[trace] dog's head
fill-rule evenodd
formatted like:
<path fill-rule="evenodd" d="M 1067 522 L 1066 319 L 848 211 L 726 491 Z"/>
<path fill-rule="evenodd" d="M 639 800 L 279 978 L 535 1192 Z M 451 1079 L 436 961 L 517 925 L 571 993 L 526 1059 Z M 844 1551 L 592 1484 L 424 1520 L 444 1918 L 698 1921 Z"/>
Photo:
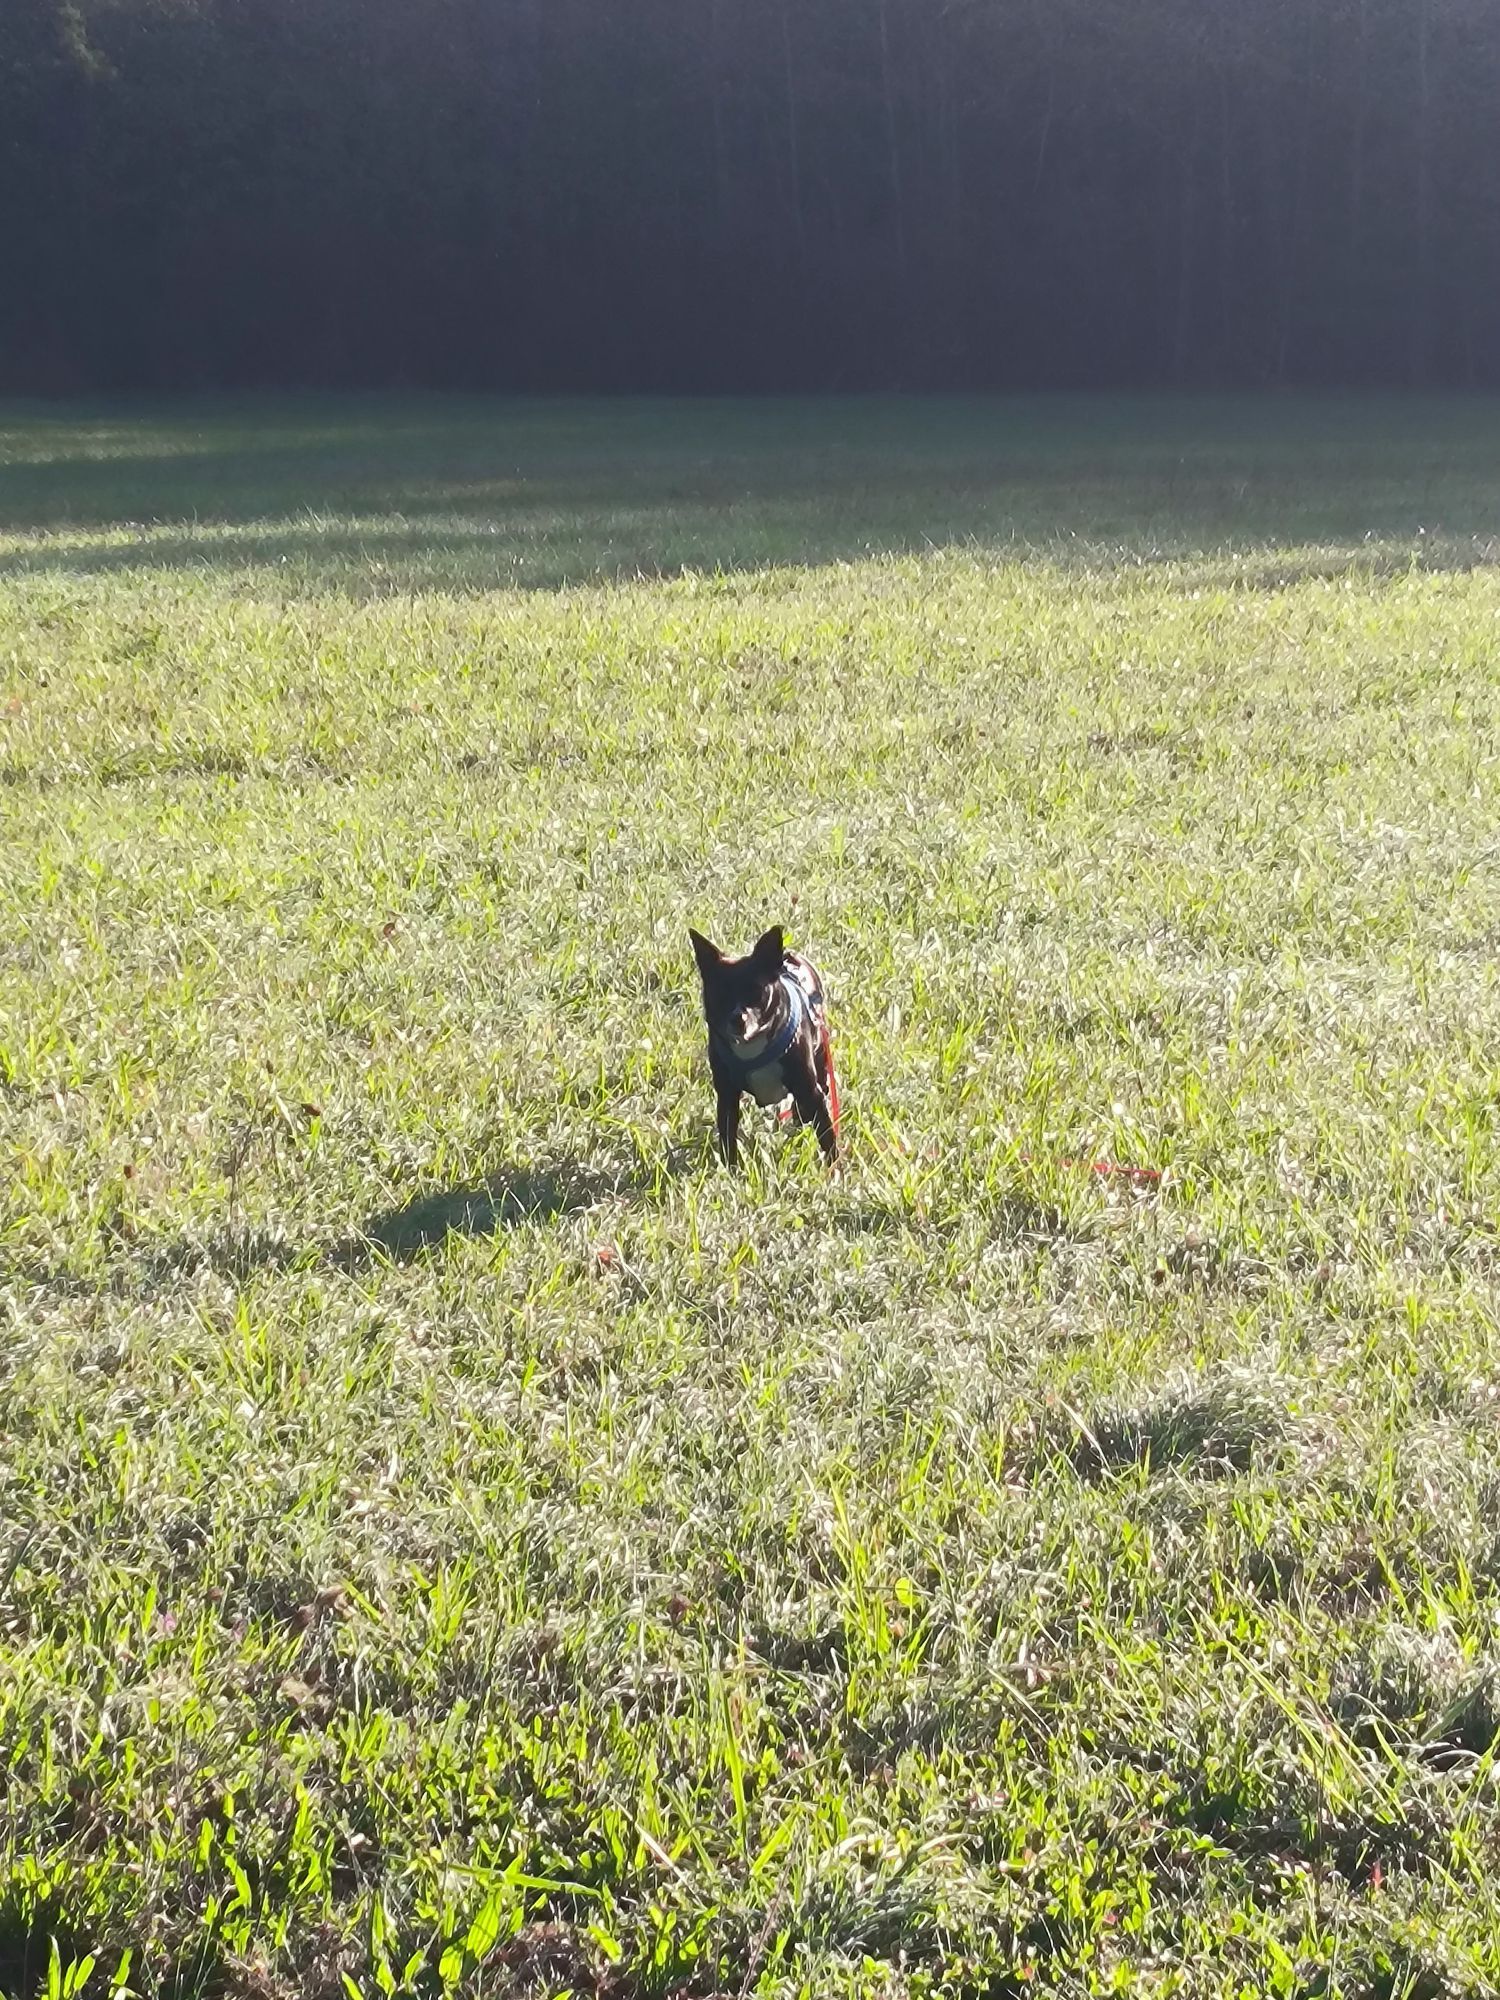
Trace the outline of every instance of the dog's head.
<path fill-rule="evenodd" d="M 780 978 L 786 955 L 782 926 L 768 928 L 746 957 L 730 958 L 697 930 L 689 930 L 702 982 L 705 1014 L 710 1028 L 743 1050 L 774 1030 L 781 1007 Z"/>

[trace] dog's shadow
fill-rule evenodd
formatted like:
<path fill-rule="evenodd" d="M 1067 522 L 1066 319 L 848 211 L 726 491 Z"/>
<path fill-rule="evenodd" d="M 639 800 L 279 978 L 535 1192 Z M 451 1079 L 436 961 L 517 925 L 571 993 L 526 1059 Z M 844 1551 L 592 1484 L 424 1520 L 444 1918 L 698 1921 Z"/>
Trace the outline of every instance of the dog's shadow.
<path fill-rule="evenodd" d="M 691 1170 L 696 1156 L 690 1147 L 676 1147 L 655 1164 L 638 1163 L 612 1168 L 573 1158 L 508 1169 L 477 1182 L 424 1193 L 403 1204 L 373 1213 L 354 1234 L 329 1247 L 327 1263 L 350 1272 L 378 1262 L 409 1263 L 453 1238 L 485 1238 L 527 1223 L 542 1223 L 615 1201 L 638 1202 L 660 1193 L 665 1184 Z"/>
<path fill-rule="evenodd" d="M 704 1149 L 684 1145 L 671 1148 L 659 1161 L 609 1165 L 572 1157 L 504 1168 L 479 1181 L 423 1191 L 405 1203 L 376 1211 L 345 1236 L 299 1244 L 274 1229 L 222 1223 L 206 1233 L 141 1247 L 127 1272 L 116 1273 L 116 1284 L 131 1277 L 158 1284 L 206 1269 L 239 1283 L 262 1271 L 331 1269 L 351 1275 L 385 1264 L 410 1264 L 454 1238 L 483 1239 L 529 1223 L 544 1223 L 614 1202 L 637 1206 L 662 1196 L 668 1185 L 700 1166 Z M 96 1287 L 58 1272 L 31 1279 L 58 1295 L 89 1295 Z M 9 1273 L 0 1265 L 0 1282 Z"/>

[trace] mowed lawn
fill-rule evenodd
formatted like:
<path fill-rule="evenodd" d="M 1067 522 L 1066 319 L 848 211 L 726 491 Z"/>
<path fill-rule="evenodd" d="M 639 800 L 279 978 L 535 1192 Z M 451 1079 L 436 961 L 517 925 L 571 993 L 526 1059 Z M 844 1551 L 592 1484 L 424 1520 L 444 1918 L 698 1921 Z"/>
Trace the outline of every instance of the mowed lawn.
<path fill-rule="evenodd" d="M 601 2000 L 1135 1993 L 1433 2000 L 1500 1987 L 1500 766 L 1500 406 L 1457 402 L 522 404 L 308 401 L 0 413 L 0 1994 L 557 1995 Z M 831 983 L 849 1158 L 831 1183 L 810 1140 L 752 1113 L 742 1174 L 718 1167 L 688 923 L 738 947 L 781 918 Z"/>

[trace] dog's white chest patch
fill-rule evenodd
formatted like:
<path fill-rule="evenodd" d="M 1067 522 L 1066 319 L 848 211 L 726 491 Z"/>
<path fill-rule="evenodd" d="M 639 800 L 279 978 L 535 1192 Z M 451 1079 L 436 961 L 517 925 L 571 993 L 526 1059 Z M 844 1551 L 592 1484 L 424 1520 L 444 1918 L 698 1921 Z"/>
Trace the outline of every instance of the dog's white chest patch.
<path fill-rule="evenodd" d="M 783 1078 L 780 1060 L 747 1073 L 744 1080 L 744 1086 L 760 1106 L 767 1107 L 778 1104 L 790 1094 Z"/>

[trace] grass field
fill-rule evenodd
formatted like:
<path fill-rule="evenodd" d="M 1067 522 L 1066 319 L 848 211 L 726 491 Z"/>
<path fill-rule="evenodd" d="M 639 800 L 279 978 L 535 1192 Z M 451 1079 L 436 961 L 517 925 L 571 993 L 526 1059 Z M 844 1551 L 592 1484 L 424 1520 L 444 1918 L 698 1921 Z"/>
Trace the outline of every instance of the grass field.
<path fill-rule="evenodd" d="M 596 2000 L 1138 1993 L 1391 1999 L 1500 1991 L 1500 988 L 1500 406 L 1464 403 L 527 405 L 309 403 L 0 413 L 0 1991 L 303 1997 L 570 1993 Z M 743 1174 L 718 1169 L 687 924 L 737 945 L 782 916 L 832 983 L 850 1158 L 830 1183 L 809 1140 L 752 1115 Z"/>

